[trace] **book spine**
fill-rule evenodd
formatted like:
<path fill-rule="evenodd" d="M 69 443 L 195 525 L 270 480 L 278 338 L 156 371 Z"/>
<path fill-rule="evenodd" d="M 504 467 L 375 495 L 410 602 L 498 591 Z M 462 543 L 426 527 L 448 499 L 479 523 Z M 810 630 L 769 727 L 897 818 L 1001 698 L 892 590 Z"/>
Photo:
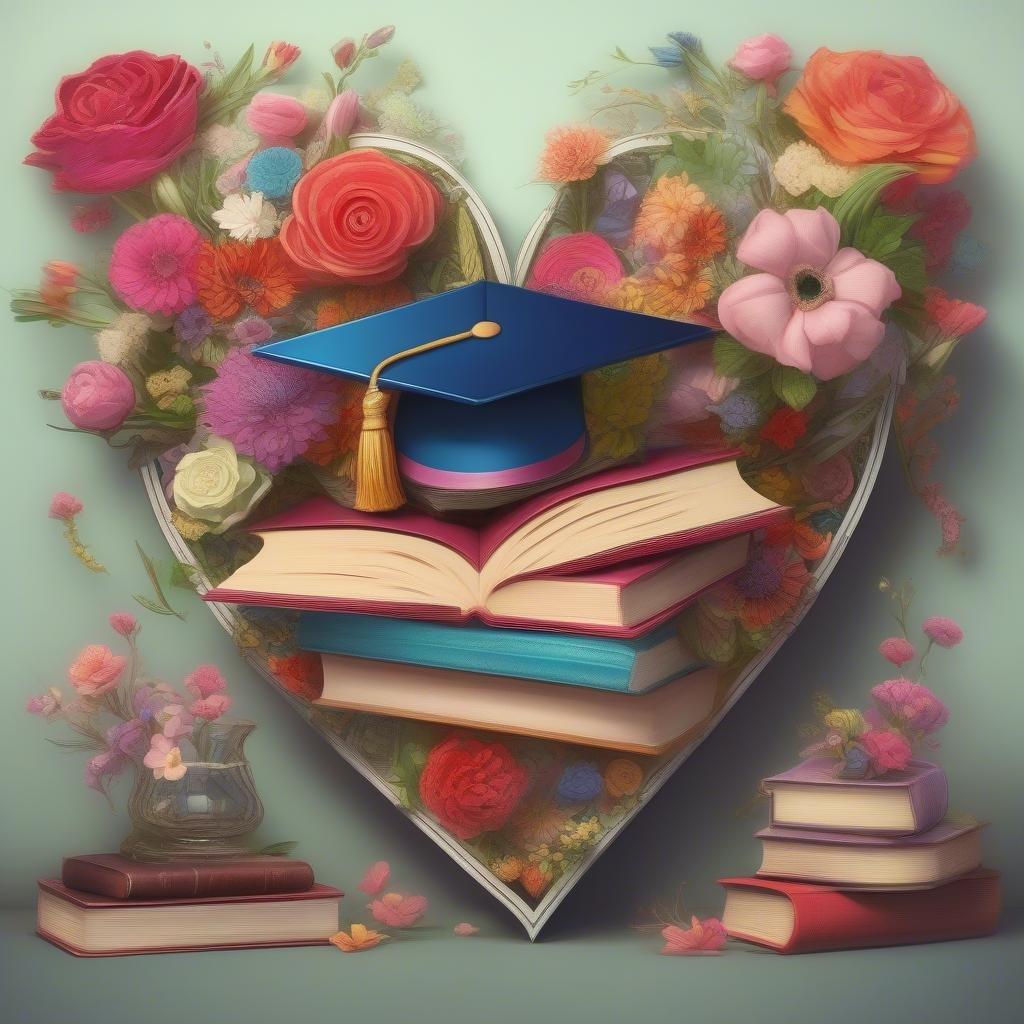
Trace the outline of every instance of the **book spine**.
<path fill-rule="evenodd" d="M 212 864 L 202 867 L 169 864 L 133 866 L 121 869 L 83 859 L 69 858 L 63 863 L 62 880 L 67 888 L 120 900 L 176 899 L 196 897 L 233 896 L 302 892 L 312 888 L 314 881 L 312 868 L 304 862 L 279 859 L 266 863 L 238 863 Z"/>
<path fill-rule="evenodd" d="M 948 807 L 948 782 L 944 771 L 935 765 L 933 770 L 929 772 L 910 787 L 909 796 L 915 819 L 915 834 L 926 831 L 936 825 L 945 817 Z"/>

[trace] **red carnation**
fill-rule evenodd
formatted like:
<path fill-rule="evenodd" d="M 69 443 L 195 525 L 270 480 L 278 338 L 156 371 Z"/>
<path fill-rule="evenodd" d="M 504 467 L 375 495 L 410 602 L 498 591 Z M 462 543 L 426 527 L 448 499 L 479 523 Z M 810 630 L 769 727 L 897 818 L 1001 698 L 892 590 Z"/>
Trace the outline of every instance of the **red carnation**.
<path fill-rule="evenodd" d="M 420 797 L 423 803 L 439 820 L 443 826 L 461 840 L 471 839 L 482 833 L 497 830 L 506 822 L 521 800 L 528 786 L 528 774 L 502 743 L 485 743 L 471 737 L 454 734 L 429 751 L 420 780 Z"/>
<path fill-rule="evenodd" d="M 773 443 L 782 450 L 789 450 L 793 449 L 797 441 L 806 433 L 808 420 L 805 412 L 797 411 L 787 407 L 782 407 L 777 410 L 762 427 L 760 433 L 762 438 Z"/>

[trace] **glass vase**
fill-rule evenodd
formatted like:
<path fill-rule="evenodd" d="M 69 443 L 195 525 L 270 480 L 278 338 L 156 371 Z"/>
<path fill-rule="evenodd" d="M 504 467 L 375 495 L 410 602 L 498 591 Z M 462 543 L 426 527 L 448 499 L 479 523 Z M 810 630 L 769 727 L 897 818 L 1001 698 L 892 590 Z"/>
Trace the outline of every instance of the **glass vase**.
<path fill-rule="evenodd" d="M 202 723 L 194 732 L 192 742 L 182 740 L 182 756 L 187 771 L 179 780 L 155 779 L 152 770 L 141 766 L 127 807 L 134 827 L 121 846 L 121 854 L 134 860 L 155 861 L 207 858 L 227 858 L 252 854 L 245 840 L 260 824 L 264 812 L 243 746 L 255 724 L 247 721 L 221 722 Z"/>

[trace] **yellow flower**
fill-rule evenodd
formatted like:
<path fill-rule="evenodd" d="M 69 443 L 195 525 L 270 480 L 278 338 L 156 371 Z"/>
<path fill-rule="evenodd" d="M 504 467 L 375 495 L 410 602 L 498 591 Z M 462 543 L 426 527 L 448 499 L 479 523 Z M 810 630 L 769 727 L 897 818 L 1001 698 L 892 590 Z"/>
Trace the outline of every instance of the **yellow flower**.
<path fill-rule="evenodd" d="M 148 392 L 154 399 L 159 409 L 169 409 L 179 395 L 185 394 L 192 378 L 191 372 L 183 366 L 175 366 L 168 370 L 151 374 L 146 378 L 145 385 Z"/>
<path fill-rule="evenodd" d="M 643 430 L 667 373 L 666 359 L 662 353 L 642 357 L 587 375 L 584 379 L 584 400 L 592 449 L 595 454 L 618 459 L 626 458 L 639 450 L 642 440 Z"/>
<path fill-rule="evenodd" d="M 373 948 L 389 938 L 386 934 L 370 929 L 360 923 L 356 923 L 351 926 L 350 932 L 340 931 L 330 937 L 329 941 L 343 952 L 349 953 Z"/>
<path fill-rule="evenodd" d="M 824 723 L 826 727 L 839 733 L 846 739 L 852 739 L 858 736 L 867 728 L 867 723 L 858 709 L 835 709 L 824 715 Z"/>
<path fill-rule="evenodd" d="M 183 538 L 189 541 L 197 541 L 210 531 L 210 527 L 196 519 L 183 513 L 179 510 L 173 510 L 171 514 L 172 525 Z"/>

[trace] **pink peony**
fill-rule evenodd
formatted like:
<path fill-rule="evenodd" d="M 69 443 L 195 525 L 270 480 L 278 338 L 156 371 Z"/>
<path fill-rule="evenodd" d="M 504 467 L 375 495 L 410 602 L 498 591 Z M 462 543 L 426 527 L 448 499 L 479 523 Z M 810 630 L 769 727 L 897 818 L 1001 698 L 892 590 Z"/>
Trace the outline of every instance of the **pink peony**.
<path fill-rule="evenodd" d="M 770 33 L 753 37 L 742 42 L 728 63 L 734 69 L 753 81 L 764 81 L 770 95 L 776 95 L 776 80 L 789 69 L 792 56 L 791 48 L 780 36 Z"/>
<path fill-rule="evenodd" d="M 108 620 L 111 627 L 116 632 L 126 638 L 131 638 L 139 628 L 138 622 L 134 615 L 128 612 L 115 612 L 110 615 Z"/>
<path fill-rule="evenodd" d="M 222 693 L 227 687 L 227 683 L 217 666 L 210 664 L 205 664 L 199 666 L 185 678 L 185 688 L 197 698 L 204 699 L 214 694 Z"/>
<path fill-rule="evenodd" d="M 72 519 L 84 509 L 83 503 L 76 497 L 67 492 L 62 491 L 56 493 L 52 499 L 49 508 L 49 516 L 58 519 Z"/>
<path fill-rule="evenodd" d="M 176 741 L 190 735 L 195 724 L 193 716 L 181 704 L 168 704 L 159 711 L 156 717 L 157 722 L 160 726 L 164 736 L 171 741 Z"/>
<path fill-rule="evenodd" d="M 192 703 L 189 710 L 192 716 L 208 721 L 212 721 L 227 713 L 232 703 L 231 698 L 225 694 L 214 694 L 208 697 L 197 700 Z"/>
<path fill-rule="evenodd" d="M 879 647 L 880 653 L 890 662 L 898 667 L 911 661 L 916 657 L 916 651 L 913 645 L 903 637 L 893 637 L 883 640 Z"/>
<path fill-rule="evenodd" d="M 963 639 L 964 634 L 962 628 L 953 620 L 947 617 L 928 617 L 922 624 L 922 628 L 926 636 L 935 643 L 944 648 L 951 648 L 959 644 Z"/>
<path fill-rule="evenodd" d="M 611 288 L 623 278 L 624 274 L 620 259 L 610 244 L 603 237 L 591 232 L 582 232 L 556 237 L 547 242 L 533 264 L 527 284 L 529 288 L 583 301 L 601 302 Z"/>
<path fill-rule="evenodd" d="M 396 893 L 387 893 L 383 897 L 373 900 L 369 905 L 370 912 L 377 921 L 389 927 L 406 928 L 413 926 L 423 915 L 427 908 L 427 899 L 422 896 L 406 896 Z"/>
<path fill-rule="evenodd" d="M 686 929 L 673 925 L 666 926 L 661 933 L 666 942 L 661 951 L 662 955 L 713 955 L 718 953 L 725 947 L 727 936 L 723 924 L 719 919 L 711 917 L 702 920 L 692 915 L 690 928 Z"/>
<path fill-rule="evenodd" d="M 84 773 L 84 780 L 87 786 L 101 792 L 104 792 L 104 783 L 121 772 L 126 765 L 126 760 L 122 754 L 115 750 L 107 750 L 96 755 L 87 761 Z"/>
<path fill-rule="evenodd" d="M 258 135 L 265 144 L 286 145 L 305 129 L 307 121 L 306 111 L 301 102 L 290 96 L 266 92 L 256 94 L 246 111 L 245 117 L 249 128 Z"/>
<path fill-rule="evenodd" d="M 195 266 L 204 239 L 195 226 L 185 218 L 176 214 L 163 213 L 129 227 L 118 239 L 114 246 L 109 267 L 109 277 L 114 290 L 131 308 L 169 316 L 180 312 L 196 300 Z"/>
<path fill-rule="evenodd" d="M 69 421 L 80 429 L 101 431 L 119 428 L 135 407 L 136 400 L 135 390 L 131 380 L 118 366 L 95 360 L 79 363 L 73 368 L 62 390 L 61 399 L 62 407 Z"/>
<path fill-rule="evenodd" d="M 871 695 L 881 709 L 888 717 L 914 731 L 926 735 L 936 731 L 948 722 L 949 714 L 947 707 L 928 687 L 905 678 L 898 678 L 883 682 L 872 689 Z"/>
<path fill-rule="evenodd" d="M 468 922 L 460 922 L 454 926 L 453 931 L 455 935 L 462 937 L 467 937 L 479 933 L 479 928 Z"/>
<path fill-rule="evenodd" d="M 902 293 L 891 270 L 850 247 L 839 249 L 839 224 L 830 212 L 821 207 L 814 210 L 790 210 L 783 214 L 765 208 L 754 218 L 737 247 L 738 260 L 765 273 L 749 275 L 733 283 L 720 295 L 718 317 L 726 330 L 748 348 L 827 381 L 842 375 L 869 357 L 881 341 L 885 330 L 880 315 Z"/>
<path fill-rule="evenodd" d="M 170 782 L 177 781 L 185 776 L 187 768 L 182 760 L 180 748 L 169 738 L 160 734 L 154 734 L 151 739 L 150 749 L 143 759 L 144 765 L 152 770 L 155 780 L 165 779 Z"/>
<path fill-rule="evenodd" d="M 126 658 L 115 654 L 108 646 L 101 644 L 92 644 L 82 649 L 68 670 L 68 678 L 75 690 L 84 697 L 96 698 L 116 688 L 127 662 Z"/>
<path fill-rule="evenodd" d="M 870 759 L 873 772 L 878 776 L 891 771 L 901 771 L 907 767 L 912 755 L 910 744 L 902 734 L 894 730 L 882 729 L 872 729 L 863 733 L 858 740 Z"/>

